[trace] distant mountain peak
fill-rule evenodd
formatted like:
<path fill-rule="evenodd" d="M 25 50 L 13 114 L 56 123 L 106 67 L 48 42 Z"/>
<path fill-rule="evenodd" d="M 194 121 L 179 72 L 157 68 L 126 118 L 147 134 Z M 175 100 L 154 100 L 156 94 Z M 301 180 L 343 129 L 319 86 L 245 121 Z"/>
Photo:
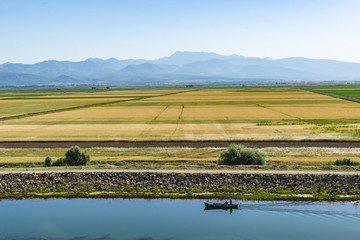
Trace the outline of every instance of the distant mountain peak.
<path fill-rule="evenodd" d="M 248 81 L 268 81 L 272 79 L 287 81 L 299 80 L 304 81 L 360 81 L 360 63 L 352 63 L 322 59 L 311 59 L 298 57 L 279 59 L 248 57 L 241 56 L 234 54 L 227 56 L 211 52 L 177 51 L 171 55 L 154 60 L 133 59 L 119 60 L 115 58 L 102 59 L 98 58 L 89 58 L 83 61 L 61 61 L 51 60 L 40 62 L 35 64 L 9 63 L 0 64 L 0 86 L 12 85 L 53 84 L 74 84 L 89 83 L 134 84 L 172 84 L 178 81 L 201 81 L 205 84 L 214 81 L 221 84 L 225 81 L 238 83 L 244 79 Z"/>
<path fill-rule="evenodd" d="M 88 62 L 103 62 L 104 60 L 100 58 L 89 58 L 84 61 Z"/>
<path fill-rule="evenodd" d="M 118 62 L 119 60 L 115 58 L 109 58 L 105 60 L 107 61 L 114 62 Z"/>
<path fill-rule="evenodd" d="M 164 57 L 157 60 L 160 63 L 173 64 L 181 66 L 192 62 L 204 61 L 214 59 L 222 59 L 227 57 L 225 56 L 210 52 L 198 52 L 182 51 L 178 51 L 173 54 L 167 57 Z"/>
<path fill-rule="evenodd" d="M 192 54 L 201 55 L 199 54 L 204 55 L 221 55 L 213 52 L 206 52 L 202 51 L 198 52 L 192 51 L 177 51 L 171 55 L 169 56 L 177 55 L 181 55 L 185 54 L 187 55 Z"/>
<path fill-rule="evenodd" d="M 148 63 L 137 64 L 139 65 L 132 64 L 130 65 L 121 70 L 121 73 L 137 75 L 148 74 L 148 75 L 161 74 L 166 72 L 164 69 L 159 66 L 155 64 L 149 63 Z"/>

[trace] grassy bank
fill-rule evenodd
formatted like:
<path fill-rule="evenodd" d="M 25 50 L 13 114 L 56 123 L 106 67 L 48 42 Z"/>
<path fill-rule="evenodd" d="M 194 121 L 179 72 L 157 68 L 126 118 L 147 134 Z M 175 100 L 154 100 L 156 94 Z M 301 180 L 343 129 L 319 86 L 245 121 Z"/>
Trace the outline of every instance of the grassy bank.
<path fill-rule="evenodd" d="M 228 199 L 247 200 L 270 201 L 352 201 L 356 202 L 360 201 L 360 194 L 351 195 L 321 194 L 316 193 L 314 194 L 300 194 L 278 193 L 270 193 L 266 191 L 248 190 L 250 193 L 245 193 L 207 192 L 195 193 L 188 189 L 183 189 L 182 192 L 169 192 L 158 190 L 153 191 L 129 192 L 51 192 L 27 192 L 23 193 L 17 192 L 9 192 L 0 194 L 0 199 L 43 199 L 66 198 L 143 198 L 147 199 L 158 198 L 183 199 Z"/>
<path fill-rule="evenodd" d="M 263 148 L 260 150 L 268 155 L 268 165 L 264 166 L 231 166 L 217 165 L 217 160 L 224 148 L 92 148 L 86 149 L 91 156 L 91 160 L 90 165 L 75 167 L 56 167 L 46 168 L 43 166 L 45 157 L 50 156 L 55 160 L 64 156 L 67 149 L 63 148 L 49 149 L 26 148 L 14 149 L 3 149 L 0 149 L 0 171 L 19 170 L 39 170 L 44 169 L 48 170 L 69 169 L 144 169 L 148 170 L 157 169 L 208 170 L 305 170 L 358 171 L 360 166 L 336 166 L 334 162 L 338 159 L 348 158 L 356 162 L 360 162 L 360 148 Z"/>

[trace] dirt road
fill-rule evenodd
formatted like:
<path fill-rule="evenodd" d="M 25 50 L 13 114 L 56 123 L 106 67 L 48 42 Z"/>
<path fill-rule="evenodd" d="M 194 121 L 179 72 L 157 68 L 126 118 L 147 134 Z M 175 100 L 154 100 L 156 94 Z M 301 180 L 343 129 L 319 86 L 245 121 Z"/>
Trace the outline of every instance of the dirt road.
<path fill-rule="evenodd" d="M 194 148 L 217 147 L 222 148 L 227 147 L 231 144 L 242 144 L 249 147 L 259 148 L 272 147 L 315 147 L 338 148 L 360 148 L 360 141 L 195 141 L 166 141 L 162 142 L 160 141 L 138 142 L 114 141 L 102 141 L 98 142 L 94 141 L 89 142 L 81 141 L 64 142 L 62 141 L 37 141 L 32 142 L 0 142 L 0 148 L 68 148 L 75 145 L 85 148 L 106 147 L 129 148 L 159 147 L 189 147 Z"/>
<path fill-rule="evenodd" d="M 0 171 L 0 174 L 13 174 L 17 173 L 18 174 L 35 173 L 39 174 L 46 173 L 51 173 L 74 172 L 78 172 L 82 173 L 91 172 L 119 172 L 140 173 L 144 172 L 159 173 L 190 173 L 197 174 L 202 173 L 217 174 L 223 173 L 224 174 L 242 174 L 246 173 L 251 174 L 318 174 L 330 174 L 335 175 L 333 174 L 340 175 L 360 175 L 360 172 L 347 172 L 325 171 L 274 171 L 268 170 L 270 171 L 256 170 L 130 170 L 122 169 L 120 170 L 40 170 L 18 171 Z"/>

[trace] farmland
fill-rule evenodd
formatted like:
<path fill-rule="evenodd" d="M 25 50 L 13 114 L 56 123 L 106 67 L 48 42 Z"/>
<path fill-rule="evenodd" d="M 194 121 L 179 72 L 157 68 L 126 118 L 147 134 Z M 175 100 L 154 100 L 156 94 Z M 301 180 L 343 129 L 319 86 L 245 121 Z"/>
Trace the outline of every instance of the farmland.
<path fill-rule="evenodd" d="M 233 171 L 264 171 L 270 173 L 285 171 L 306 173 L 313 172 L 357 174 L 360 163 L 360 149 L 357 143 L 360 132 L 360 103 L 316 92 L 311 89 L 302 89 L 295 87 L 261 87 L 145 88 L 83 89 L 85 88 L 62 89 L 0 90 L 0 142 L 22 144 L 17 148 L 0 148 L 0 173 L 37 170 L 44 171 L 64 170 L 73 171 L 117 170 L 121 171 L 136 170 L 148 171 L 157 170 L 193 172 L 204 171 L 222 172 Z M 267 155 L 267 165 L 239 165 L 233 166 L 216 164 L 221 152 L 225 150 L 225 146 L 207 147 L 190 145 L 195 142 L 217 144 L 236 140 L 248 143 L 273 143 L 277 145 L 258 145 L 259 150 Z M 45 167 L 44 160 L 49 156 L 54 161 L 64 156 L 68 148 L 56 146 L 56 142 L 69 145 L 71 141 L 98 145 L 85 148 L 91 156 L 90 164 L 82 166 L 57 166 Z M 128 144 L 141 143 L 144 147 L 98 147 L 103 144 L 120 142 Z M 150 147 L 145 144 L 161 142 L 169 143 L 187 143 L 182 147 Z M 321 143 L 320 147 L 301 147 L 299 140 L 310 140 L 301 143 Z M 12 192 L 5 196 L 26 197 L 39 195 L 23 195 Z M 272 193 L 263 195 L 257 199 L 272 199 Z M 35 194 L 49 193 L 44 187 Z M 351 162 L 352 164 L 336 164 L 338 160 Z M 296 147 L 288 147 L 280 142 L 285 143 L 291 142 Z M 348 140 L 347 148 L 340 144 Z M 51 148 L 46 148 L 44 142 L 49 143 Z M 79 192 L 73 196 L 86 196 Z M 330 147 L 329 140 L 336 144 Z M 321 199 L 314 195 L 311 199 Z M 290 197 L 282 195 L 282 199 Z"/>
<path fill-rule="evenodd" d="M 303 88 L 307 89 L 316 90 L 321 92 L 338 95 L 343 96 L 358 98 L 360 98 L 360 86 L 358 85 L 332 85 L 328 86 L 308 86 Z"/>
<path fill-rule="evenodd" d="M 52 141 L 106 141 L 110 140 L 139 141 L 218 140 L 222 141 L 233 140 L 302 140 L 306 139 L 315 140 L 323 139 L 338 140 L 356 140 L 360 131 L 360 104 L 300 89 L 288 87 L 205 87 L 203 88 L 141 88 L 95 89 L 36 90 L 12 91 L 0 90 L 0 141 Z"/>

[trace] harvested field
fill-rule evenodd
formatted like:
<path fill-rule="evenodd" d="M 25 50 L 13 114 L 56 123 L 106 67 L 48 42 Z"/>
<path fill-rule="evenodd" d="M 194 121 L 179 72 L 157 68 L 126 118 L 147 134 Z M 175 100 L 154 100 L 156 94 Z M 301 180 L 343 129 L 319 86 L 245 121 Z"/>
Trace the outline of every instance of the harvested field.
<path fill-rule="evenodd" d="M 0 117 L 10 116 L 22 114 L 26 114 L 35 112 L 39 112 L 74 107 L 104 102 L 117 100 L 112 98 L 96 99 L 81 98 L 76 100 L 72 99 L 33 99 L 11 100 L 12 99 L 6 100 L 0 100 L 0 108 L 1 110 Z M 131 98 L 118 98 L 118 100 L 123 100 L 129 99 Z"/>
<path fill-rule="evenodd" d="M 0 96 L 9 100 L 0 100 L 0 105 L 5 109 L 0 117 L 26 113 L 59 109 L 59 112 L 47 112 L 33 116 L 22 115 L 20 119 L 5 119 L 0 122 L 0 141 L 200 141 L 281 140 L 357 140 L 360 133 L 360 104 L 294 88 L 234 88 L 188 89 L 157 89 L 159 88 L 121 90 L 88 92 L 84 91 L 79 92 L 65 93 L 47 91 L 43 93 L 39 92 L 13 93 L 0 92 Z M 93 102 L 109 102 L 105 105 L 86 106 Z M 79 109 L 65 109 L 71 106 L 79 106 Z"/>

